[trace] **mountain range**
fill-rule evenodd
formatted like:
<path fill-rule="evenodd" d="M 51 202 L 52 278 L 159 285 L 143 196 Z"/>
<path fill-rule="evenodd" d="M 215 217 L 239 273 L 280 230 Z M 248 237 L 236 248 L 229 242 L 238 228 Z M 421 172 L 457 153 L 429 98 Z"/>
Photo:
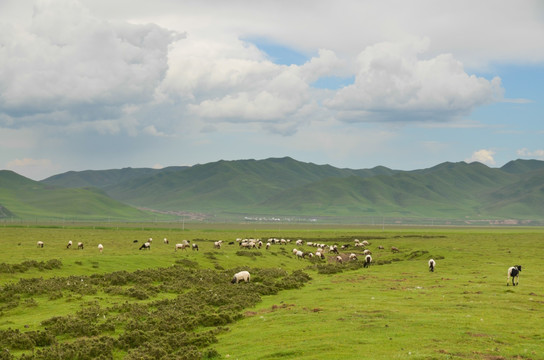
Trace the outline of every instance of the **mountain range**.
<path fill-rule="evenodd" d="M 374 217 L 532 219 L 544 219 L 544 160 L 514 160 L 499 168 L 491 168 L 480 163 L 446 162 L 430 168 L 408 171 L 394 170 L 381 166 L 370 169 L 348 169 L 302 162 L 286 157 L 261 160 L 220 161 L 184 167 L 170 167 L 161 169 L 131 168 L 103 170 L 71 171 L 53 176 L 39 182 L 28 179 L 7 170 L 0 171 L 0 217 L 28 218 L 33 217 L 81 217 L 85 218 L 148 219 L 163 214 L 205 214 L 209 217 L 221 215 L 240 219 L 246 216 L 289 216 Z"/>

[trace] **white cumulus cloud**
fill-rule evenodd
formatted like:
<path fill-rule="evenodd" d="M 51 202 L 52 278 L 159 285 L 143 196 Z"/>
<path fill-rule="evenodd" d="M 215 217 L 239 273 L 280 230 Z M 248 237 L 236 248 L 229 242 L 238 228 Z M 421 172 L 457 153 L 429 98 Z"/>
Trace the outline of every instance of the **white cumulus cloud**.
<path fill-rule="evenodd" d="M 76 0 L 36 1 L 31 24 L 27 27 L 4 24 L 0 37 L 0 112 L 19 120 L 25 115 L 51 113 L 63 109 L 71 110 L 72 118 L 95 117 L 104 111 L 111 113 L 120 113 L 123 105 L 151 100 L 156 87 L 163 79 L 167 69 L 168 45 L 180 37 L 180 35 L 153 24 L 137 25 L 124 22 L 108 22 L 95 17 Z M 56 121 L 53 116 L 49 121 Z"/>
<path fill-rule="evenodd" d="M 468 163 L 475 162 L 480 162 L 487 165 L 495 165 L 495 158 L 494 160 L 495 151 L 486 149 L 482 149 L 473 153 L 471 157 L 464 160 Z"/>
<path fill-rule="evenodd" d="M 417 39 L 408 42 L 382 43 L 367 47 L 358 57 L 355 83 L 339 90 L 335 96 L 325 104 L 329 107 L 342 110 L 345 117 L 352 121 L 357 117 L 362 121 L 371 120 L 391 120 L 395 121 L 426 120 L 442 121 L 454 119 L 460 116 L 469 114 L 475 107 L 500 100 L 503 93 L 500 78 L 496 77 L 491 80 L 467 74 L 464 69 L 462 63 L 449 54 L 442 54 L 428 59 L 423 56 L 429 45 L 428 39 Z"/>

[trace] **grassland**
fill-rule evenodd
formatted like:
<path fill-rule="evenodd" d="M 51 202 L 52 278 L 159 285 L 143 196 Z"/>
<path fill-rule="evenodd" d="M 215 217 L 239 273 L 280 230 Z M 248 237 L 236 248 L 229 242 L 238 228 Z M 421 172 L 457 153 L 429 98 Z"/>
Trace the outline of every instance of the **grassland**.
<path fill-rule="evenodd" d="M 0 283 L 3 293 L 17 285 L 63 284 L 58 290 L 21 290 L 15 301 L 2 297 L 1 302 L 0 331 L 41 334 L 59 327 L 60 319 L 85 319 L 84 315 L 94 311 L 102 316 L 84 323 L 94 331 L 60 331 L 43 346 L 11 348 L 4 344 L 0 358 L 44 358 L 47 347 L 72 346 L 84 342 L 112 349 L 105 358 L 135 358 L 145 350 L 150 358 L 319 359 L 542 359 L 544 355 L 544 293 L 541 276 L 544 269 L 540 255 L 544 249 L 544 228 L 473 228 L 469 229 L 411 228 L 382 229 L 349 227 L 331 228 L 314 226 L 206 225 L 186 224 L 184 228 L 153 225 L 123 227 L 112 224 L 89 226 L 34 226 L 0 226 Z M 330 244 L 353 244 L 353 239 L 368 239 L 375 263 L 367 269 L 353 263 L 338 265 L 328 259 L 321 262 L 294 259 L 291 251 L 295 244 L 243 251 L 227 242 L 243 237 L 299 239 Z M 128 330 L 151 315 L 138 306 L 150 306 L 157 310 L 163 304 L 182 306 L 176 303 L 199 303 L 178 316 L 160 320 L 148 332 L 158 336 L 157 328 L 167 323 L 183 322 L 186 316 L 196 320 L 199 312 L 218 317 L 185 330 L 198 341 L 170 346 L 170 353 L 146 342 L 146 334 Z M 506 268 L 517 263 L 523 265 L 519 287 L 506 286 Z M 254 276 L 250 284 L 230 285 L 232 272 L 242 268 L 249 269 Z M 174 244 L 186 238 L 199 245 L 200 251 L 174 252 Z M 178 271 L 199 284 L 195 288 L 187 281 L 175 287 L 177 280 L 167 277 Z M 94 290 L 89 291 L 82 285 L 75 289 L 65 287 L 77 275 Z M 301 270 L 312 279 L 302 284 L 293 281 L 296 270 Z M 85 250 L 65 249 L 68 240 L 85 242 Z M 140 244 L 150 237 L 154 239 L 151 251 L 137 250 Z M 114 286 L 111 279 L 105 286 L 102 282 L 120 274 L 128 278 Z M 436 272 L 427 272 L 427 260 L 432 257 L 437 261 Z M 224 240 L 222 249 L 213 249 L 213 241 Z M 46 242 L 44 249 L 35 247 L 38 240 Z M 96 248 L 100 242 L 106 249 L 101 255 Z M 134 334 L 139 334 L 141 343 L 134 344 Z M 391 246 L 399 247 L 400 253 L 391 253 Z M 179 352 L 183 346 L 191 347 L 191 351 Z M 345 253 L 362 252 L 351 247 Z M 161 243 L 166 236 L 170 245 Z"/>

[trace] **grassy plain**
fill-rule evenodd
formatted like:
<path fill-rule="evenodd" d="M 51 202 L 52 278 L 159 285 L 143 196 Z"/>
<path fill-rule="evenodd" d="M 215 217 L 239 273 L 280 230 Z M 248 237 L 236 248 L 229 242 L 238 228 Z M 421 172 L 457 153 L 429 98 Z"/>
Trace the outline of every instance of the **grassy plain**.
<path fill-rule="evenodd" d="M 171 267 L 184 261 L 198 268 L 221 272 L 240 269 L 280 268 L 289 272 L 301 269 L 312 278 L 301 288 L 263 296 L 257 305 L 242 310 L 242 318 L 217 335 L 218 342 L 212 345 L 217 358 L 248 359 L 538 359 L 544 358 L 544 284 L 541 277 L 544 269 L 540 255 L 544 250 L 544 229 L 538 228 L 375 228 L 269 225 L 220 225 L 186 224 L 182 230 L 179 225 L 107 225 L 97 226 L 0 226 L 0 264 L 20 264 L 26 261 L 44 261 L 58 259 L 63 263 L 60 268 L 45 269 L 31 268 L 23 272 L 0 272 L 0 285 L 5 286 L 16 283 L 21 279 L 54 278 Z M 150 299 L 141 300 L 99 291 L 93 294 L 55 297 L 47 296 L 22 297 L 18 306 L 4 309 L 0 314 L 0 330 L 40 331 L 46 327 L 41 322 L 52 317 L 72 315 L 94 301 L 104 308 L 125 302 L 145 302 L 176 297 L 170 292 L 158 292 Z M 313 261 L 295 259 L 291 252 L 298 238 L 308 241 L 352 245 L 343 253 L 362 252 L 353 248 L 353 239 L 368 239 L 376 265 L 366 268 L 331 264 L 325 267 Z M 244 237 L 292 239 L 292 243 L 285 246 L 275 245 L 269 250 L 246 250 L 260 255 L 245 256 L 237 246 L 227 243 Z M 506 286 L 506 268 L 518 264 L 523 265 L 519 287 Z M 174 244 L 184 239 L 197 243 L 201 251 L 174 251 Z M 151 251 L 138 250 L 139 245 L 150 237 L 154 239 Z M 437 261 L 436 272 L 427 271 L 427 260 L 432 257 Z M 257 276 L 251 284 L 240 284 L 235 286 L 254 287 L 266 280 Z M 213 241 L 224 240 L 222 249 L 213 249 Z M 77 241 L 85 242 L 85 250 L 76 250 Z M 35 247 L 38 240 L 45 241 L 44 249 Z M 399 247 L 400 253 L 395 254 L 390 251 L 391 246 Z M 127 353 L 117 351 L 114 357 L 123 358 Z M 105 246 L 101 255 L 97 249 L 98 242 Z M 66 249 L 68 240 L 73 240 L 74 248 Z M 169 246 L 162 243 L 164 237 L 169 239 Z M 303 246 L 303 250 L 314 251 L 313 247 Z"/>

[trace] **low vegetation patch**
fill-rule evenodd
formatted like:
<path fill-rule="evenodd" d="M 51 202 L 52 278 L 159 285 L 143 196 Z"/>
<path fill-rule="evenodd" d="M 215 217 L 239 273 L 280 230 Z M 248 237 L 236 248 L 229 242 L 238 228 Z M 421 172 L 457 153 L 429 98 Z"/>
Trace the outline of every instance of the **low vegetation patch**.
<path fill-rule="evenodd" d="M 164 359 L 168 358 L 195 359 L 213 355 L 213 350 L 205 349 L 217 341 L 216 334 L 225 330 L 225 326 L 243 317 L 243 310 L 258 303 L 263 295 L 275 294 L 282 290 L 299 288 L 311 278 L 301 270 L 290 273 L 280 269 L 251 269 L 253 279 L 252 283 L 232 285 L 229 280 L 231 275 L 236 269 L 228 271 L 198 270 L 179 265 L 175 265 L 168 268 L 140 270 L 134 272 L 120 271 L 98 275 L 44 279 L 40 278 L 22 279 L 15 283 L 6 285 L 0 289 L 0 306 L 4 309 L 13 308 L 37 297 L 59 298 L 59 294 L 72 294 L 85 295 L 101 293 L 126 297 L 126 302 L 105 308 L 97 302 L 83 303 L 77 313 L 64 316 L 55 316 L 42 321 L 43 331 L 25 331 L 9 329 L 0 331 L 0 348 L 10 350 L 2 353 L 1 359 L 14 359 L 13 351 L 32 351 L 22 353 L 19 359 L 83 359 L 112 358 L 115 351 L 126 352 L 126 359 Z M 153 300 L 160 293 L 176 294 L 174 298 Z"/>

